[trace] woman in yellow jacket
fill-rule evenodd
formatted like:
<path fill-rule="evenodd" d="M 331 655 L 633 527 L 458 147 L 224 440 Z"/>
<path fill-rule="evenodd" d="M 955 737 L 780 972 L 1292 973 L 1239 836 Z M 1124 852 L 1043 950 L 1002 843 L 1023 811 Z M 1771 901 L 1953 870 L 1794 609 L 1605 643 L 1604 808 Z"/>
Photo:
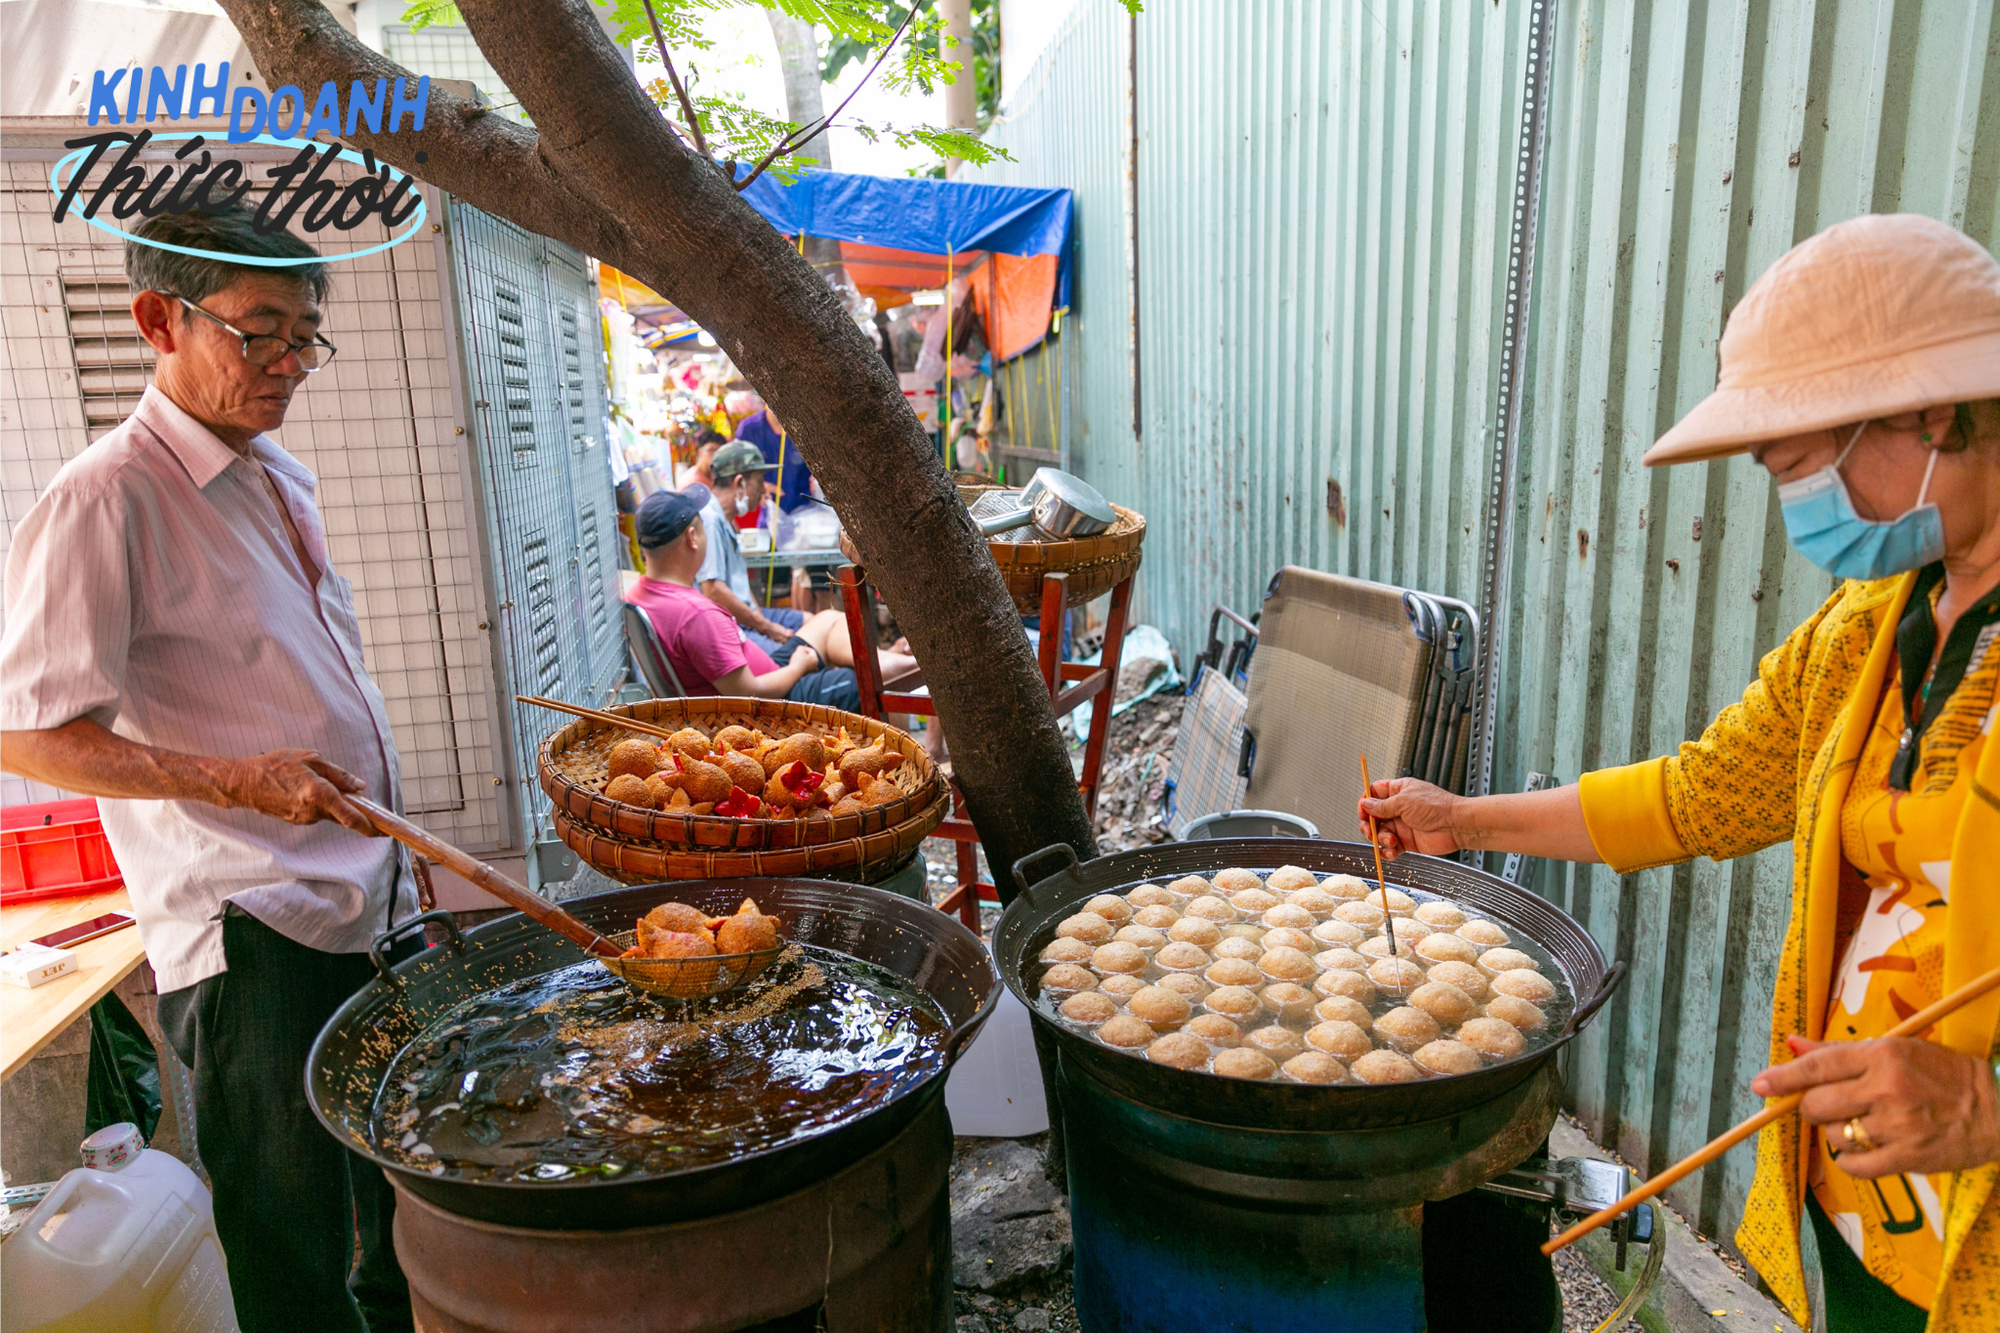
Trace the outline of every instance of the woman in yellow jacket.
<path fill-rule="evenodd" d="M 1772 1004 L 1771 1064 L 1750 1085 L 1765 1098 L 1805 1090 L 1802 1113 L 1765 1129 L 1737 1243 L 1796 1318 L 1809 1319 L 1799 1229 L 1809 1218 L 1822 1262 L 1826 1326 L 1838 1333 L 2000 1329 L 2000 1109 L 1994 1061 L 2000 994 L 1961 1009 L 1926 1040 L 1878 1037 L 1911 1013 L 2000 963 L 2000 472 L 2000 266 L 1975 242 L 1930 219 L 1890 214 L 1844 222 L 1794 248 L 1745 293 L 1721 342 L 1718 387 L 1644 456 L 1650 466 L 1747 452 L 1775 478 L 1788 536 L 1804 555 L 1844 580 L 1817 613 L 1764 658 L 1746 694 L 1675 755 L 1584 775 L 1578 785 L 1528 794 L 1459 799 L 1411 779 L 1377 782 L 1360 806 L 1378 820 L 1385 853 L 1492 849 L 1609 865 L 1622 874 L 1700 856 L 1723 859 L 1794 841 L 1793 907 Z"/>

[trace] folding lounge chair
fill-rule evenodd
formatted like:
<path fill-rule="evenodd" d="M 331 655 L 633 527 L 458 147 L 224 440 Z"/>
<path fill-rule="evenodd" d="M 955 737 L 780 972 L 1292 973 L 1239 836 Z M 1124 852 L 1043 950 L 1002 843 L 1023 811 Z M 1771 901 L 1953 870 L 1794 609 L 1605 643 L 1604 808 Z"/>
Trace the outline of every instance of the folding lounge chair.
<path fill-rule="evenodd" d="M 627 602 L 622 606 L 622 622 L 629 651 L 640 677 L 655 698 L 686 697 L 687 694 L 649 619 L 639 607 Z"/>

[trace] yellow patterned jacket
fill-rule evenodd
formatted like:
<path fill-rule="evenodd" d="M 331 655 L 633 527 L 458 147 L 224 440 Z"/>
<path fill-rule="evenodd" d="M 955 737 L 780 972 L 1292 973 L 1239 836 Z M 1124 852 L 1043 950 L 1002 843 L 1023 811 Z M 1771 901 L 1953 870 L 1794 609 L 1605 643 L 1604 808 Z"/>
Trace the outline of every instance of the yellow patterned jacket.
<path fill-rule="evenodd" d="M 1894 631 L 1917 578 L 1911 575 L 1842 585 L 1815 615 L 1761 661 L 1757 681 L 1678 755 L 1584 775 L 1579 787 L 1587 826 L 1599 855 L 1621 874 L 1702 855 L 1726 860 L 1790 839 L 1794 842 L 1793 902 L 1772 1006 L 1771 1061 L 1787 1060 L 1786 1036 L 1821 1037 L 1832 982 L 1841 855 L 1839 813 L 1894 655 Z M 2000 965 L 2000 745 L 1987 744 L 1950 849 L 1951 938 L 1945 955 L 1944 993 Z M 1946 1200 L 1943 1276 L 1931 1304 L 1929 1331 L 2000 1330 L 2000 1201 L 1994 1198 L 2000 1163 L 1954 1173 Z M 1737 1244 L 1802 1326 L 1808 1318 L 1799 1238 L 1809 1140 L 1795 1115 L 1765 1128 Z M 1955 1050 L 1990 1059 L 2000 1021 L 2000 993 L 1960 1009 L 1941 1024 L 1940 1040 Z"/>

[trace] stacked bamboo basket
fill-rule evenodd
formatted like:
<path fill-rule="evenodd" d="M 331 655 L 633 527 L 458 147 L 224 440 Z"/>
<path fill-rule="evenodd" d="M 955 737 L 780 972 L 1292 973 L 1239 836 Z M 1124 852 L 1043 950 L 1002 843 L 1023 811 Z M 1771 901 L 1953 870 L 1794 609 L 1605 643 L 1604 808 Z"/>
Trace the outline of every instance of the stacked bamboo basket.
<path fill-rule="evenodd" d="M 595 719 L 579 718 L 553 731 L 542 743 L 537 761 L 541 785 L 553 802 L 556 828 L 564 843 L 595 868 L 623 882 L 750 877 L 807 877 L 873 884 L 899 871 L 949 811 L 950 794 L 922 745 L 897 728 L 842 710 L 785 701 L 713 697 L 646 700 L 606 711 L 668 732 L 692 725 L 711 737 L 722 728 L 738 724 L 779 740 L 804 730 L 832 739 L 842 727 L 859 746 L 878 744 L 904 755 L 904 762 L 885 776 L 902 794 L 896 799 L 839 817 L 823 814 L 801 819 L 746 818 L 643 808 L 606 798 L 605 754 L 612 744 L 641 734 Z"/>
<path fill-rule="evenodd" d="M 1042 579 L 1051 572 L 1068 574 L 1064 609 L 1074 609 L 1108 592 L 1140 567 L 1146 520 L 1135 511 L 1113 504 L 1116 520 L 1103 534 L 1066 540 L 1024 540 L 1019 533 L 1000 533 L 989 539 L 989 548 L 1020 614 L 1036 616 L 1042 609 Z M 1011 506 L 1021 492 L 1008 488 L 960 484 L 959 495 L 975 518 L 988 518 Z"/>

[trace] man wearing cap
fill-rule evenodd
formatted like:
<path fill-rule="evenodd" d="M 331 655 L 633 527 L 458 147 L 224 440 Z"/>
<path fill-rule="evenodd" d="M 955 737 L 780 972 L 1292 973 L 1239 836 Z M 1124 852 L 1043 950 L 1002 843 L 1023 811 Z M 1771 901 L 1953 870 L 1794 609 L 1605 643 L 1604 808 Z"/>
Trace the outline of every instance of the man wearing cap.
<path fill-rule="evenodd" d="M 773 469 L 755 445 L 738 440 L 720 447 L 710 464 L 714 482 L 700 519 L 707 530 L 706 557 L 696 577 L 701 591 L 729 614 L 767 655 L 773 652 L 806 622 L 804 611 L 795 608 L 761 608 L 754 599 L 747 569 L 736 535 L 736 519 L 758 511 L 765 498 L 765 474 Z"/>
<path fill-rule="evenodd" d="M 1924 1039 L 1883 1034 L 2000 964 L 2000 468 L 2000 265 L 1970 238 L 1925 217 L 1864 216 L 1832 227 L 1781 257 L 1742 298 L 1721 341 L 1718 387 L 1644 455 L 1649 466 L 1748 454 L 1772 476 L 1785 530 L 1797 551 L 1841 581 L 1817 612 L 1763 659 L 1745 695 L 1673 756 L 1583 775 L 1578 785 L 1537 793 L 1461 799 L 1409 778 L 1375 782 L 1359 809 L 1378 820 L 1385 853 L 1492 849 L 1610 865 L 1621 874 L 1704 856 L 1720 860 L 1793 841 L 1793 903 L 1772 1004 L 1770 1065 L 1749 1086 L 1762 1098 L 1804 1093 L 1801 1109 L 1764 1129 L 1737 1244 L 1803 1326 L 1809 1315 L 1800 1229 L 1812 1227 L 1826 1300 L 1811 1326 L 1841 1333 L 2000 1329 L 2000 1106 L 1994 1061 L 2000 992 L 1944 1016 Z"/>

